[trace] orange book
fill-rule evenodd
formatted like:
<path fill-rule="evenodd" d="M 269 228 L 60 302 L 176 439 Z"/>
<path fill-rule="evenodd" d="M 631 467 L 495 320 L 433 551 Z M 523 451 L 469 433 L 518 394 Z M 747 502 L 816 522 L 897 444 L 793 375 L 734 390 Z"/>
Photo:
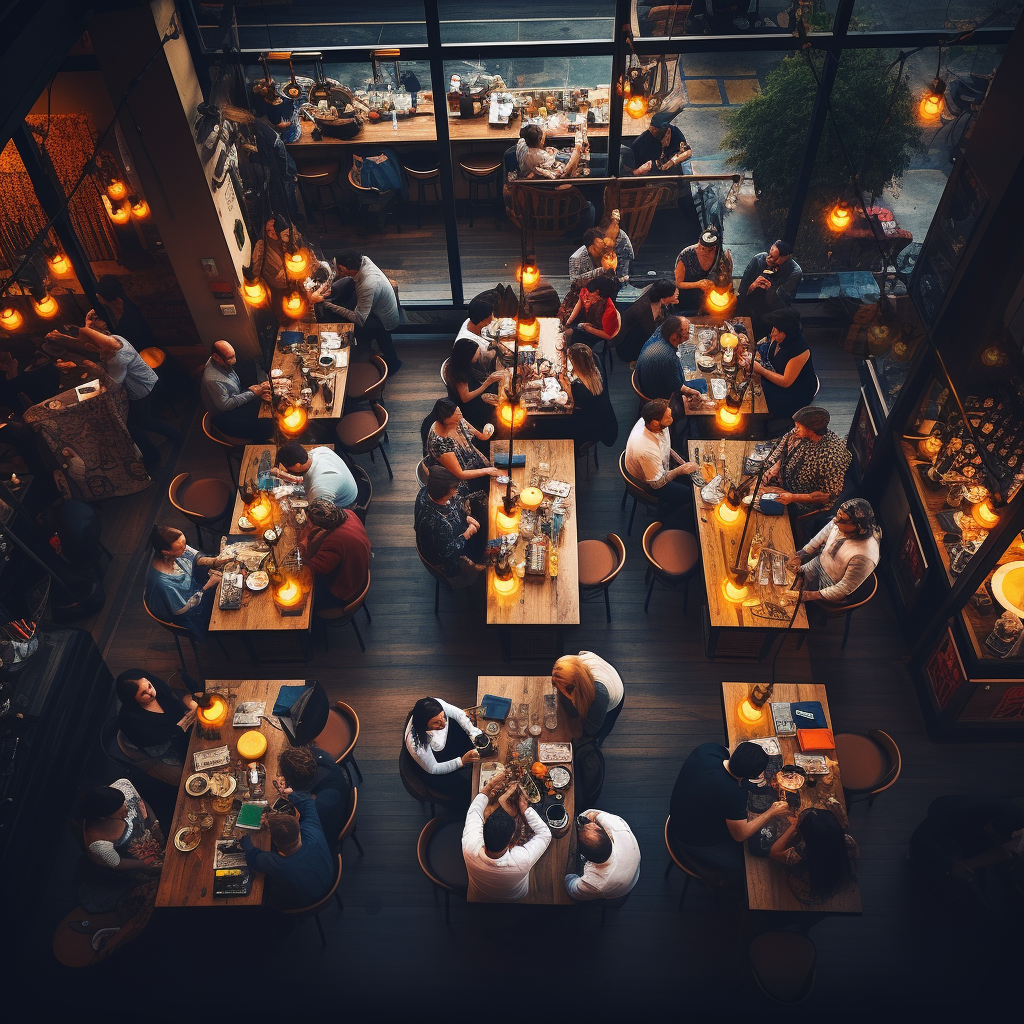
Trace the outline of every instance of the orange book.
<path fill-rule="evenodd" d="M 832 730 L 825 728 L 816 729 L 797 729 L 797 737 L 801 752 L 812 750 L 835 750 L 835 744 Z"/>

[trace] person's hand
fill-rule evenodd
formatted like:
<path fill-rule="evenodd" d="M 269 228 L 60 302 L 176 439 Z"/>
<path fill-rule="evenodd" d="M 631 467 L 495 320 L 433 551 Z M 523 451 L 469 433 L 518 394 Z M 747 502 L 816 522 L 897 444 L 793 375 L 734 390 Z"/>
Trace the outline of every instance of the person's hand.
<path fill-rule="evenodd" d="M 500 476 L 502 471 L 496 467 L 488 467 L 485 471 L 485 475 L 493 477 Z"/>
<path fill-rule="evenodd" d="M 213 566 L 222 566 L 233 560 L 233 556 L 224 554 L 214 556 L 213 561 Z"/>
<path fill-rule="evenodd" d="M 471 749 L 460 756 L 464 765 L 466 764 L 480 761 L 480 754 L 478 750 L 474 749 Z"/>
<path fill-rule="evenodd" d="M 262 394 L 264 391 L 264 387 L 263 383 L 258 383 L 249 386 L 248 390 L 255 394 Z"/>
<path fill-rule="evenodd" d="M 820 599 L 820 591 L 813 591 L 803 590 L 800 595 L 800 600 L 805 603 L 815 601 Z"/>
<path fill-rule="evenodd" d="M 653 160 L 648 160 L 648 161 L 636 168 L 636 174 L 649 174 L 653 167 Z"/>
<path fill-rule="evenodd" d="M 479 531 L 480 525 L 479 521 L 475 519 L 472 515 L 467 515 L 467 524 L 472 526 Z"/>
<path fill-rule="evenodd" d="M 802 564 L 800 553 L 796 553 L 787 558 L 787 568 L 793 571 L 798 570 Z"/>
<path fill-rule="evenodd" d="M 55 362 L 56 367 L 61 370 L 69 370 L 75 368 L 76 364 L 71 361 L 57 359 Z"/>
<path fill-rule="evenodd" d="M 507 774 L 507 770 L 504 770 L 496 775 L 483 787 L 481 791 L 490 798 L 495 790 L 505 781 Z"/>
<path fill-rule="evenodd" d="M 505 370 L 495 370 L 490 373 L 487 378 L 487 383 L 494 383 L 499 382 L 504 379 L 505 374 Z M 490 426 L 494 426 L 489 424 Z"/>
<path fill-rule="evenodd" d="M 768 809 L 769 818 L 773 819 L 790 813 L 790 809 L 787 800 L 783 800 L 775 801 Z"/>
<path fill-rule="evenodd" d="M 221 579 L 222 575 L 219 571 L 211 571 L 203 588 L 204 591 L 209 589 L 218 585 Z"/>
<path fill-rule="evenodd" d="M 794 500 L 794 496 L 791 492 L 783 491 L 777 492 L 776 500 L 785 505 L 791 504 Z"/>
<path fill-rule="evenodd" d="M 681 463 L 680 467 L 683 471 L 684 474 L 691 474 L 697 472 L 699 468 L 698 463 L 686 461 Z"/>
<path fill-rule="evenodd" d="M 529 808 L 529 802 L 524 791 L 520 785 L 518 788 L 518 808 L 520 815 L 524 815 Z"/>
<path fill-rule="evenodd" d="M 695 283 L 706 294 L 715 287 L 715 282 L 708 279 L 703 279 Z"/>
<path fill-rule="evenodd" d="M 510 786 L 498 797 L 498 805 L 514 818 L 517 812 L 516 807 L 512 805 L 512 800 L 516 795 L 518 791 L 518 785 Z"/>
<path fill-rule="evenodd" d="M 91 329 L 106 328 L 106 322 L 103 317 L 95 309 L 91 309 L 86 313 L 85 322 L 85 326 Z"/>

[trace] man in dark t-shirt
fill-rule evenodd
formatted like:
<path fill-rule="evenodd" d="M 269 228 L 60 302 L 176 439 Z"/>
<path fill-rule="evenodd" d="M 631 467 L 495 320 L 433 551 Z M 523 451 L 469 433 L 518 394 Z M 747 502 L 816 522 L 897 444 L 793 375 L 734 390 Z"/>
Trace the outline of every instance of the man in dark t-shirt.
<path fill-rule="evenodd" d="M 715 743 L 705 743 L 694 749 L 682 766 L 672 793 L 669 830 L 672 840 L 687 854 L 726 876 L 727 881 L 741 882 L 743 869 L 743 842 L 776 816 L 788 813 L 788 805 L 785 800 L 776 801 L 768 810 L 747 821 L 747 791 L 742 787 L 745 780 L 758 778 L 765 770 L 769 759 L 761 746 L 743 741 L 731 755 L 726 747 Z"/>

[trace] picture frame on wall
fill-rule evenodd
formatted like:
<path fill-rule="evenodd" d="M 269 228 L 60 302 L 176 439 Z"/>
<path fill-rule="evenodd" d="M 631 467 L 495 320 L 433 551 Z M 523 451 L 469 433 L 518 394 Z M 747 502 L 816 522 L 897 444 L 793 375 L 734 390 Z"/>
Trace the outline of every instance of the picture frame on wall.
<path fill-rule="evenodd" d="M 936 708 L 940 712 L 948 705 L 953 697 L 968 680 L 951 628 L 948 623 L 937 645 L 925 663 L 924 670 Z"/>
<path fill-rule="evenodd" d="M 894 574 L 904 605 L 909 611 L 916 602 L 928 570 L 928 565 L 912 515 L 908 514 L 897 550 L 894 565 Z"/>
<path fill-rule="evenodd" d="M 860 397 L 848 438 L 848 445 L 854 457 L 855 467 L 859 482 L 863 477 L 872 458 L 878 433 L 868 402 L 866 393 L 863 386 L 860 390 Z"/>

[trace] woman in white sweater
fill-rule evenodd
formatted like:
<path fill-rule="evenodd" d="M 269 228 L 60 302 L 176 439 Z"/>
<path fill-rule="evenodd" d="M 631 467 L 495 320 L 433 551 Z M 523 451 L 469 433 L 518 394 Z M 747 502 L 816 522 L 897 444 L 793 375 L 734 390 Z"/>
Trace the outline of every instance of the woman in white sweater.
<path fill-rule="evenodd" d="M 879 562 L 879 541 L 881 534 L 871 504 L 864 499 L 855 498 L 842 503 L 833 520 L 790 559 L 790 568 L 800 568 L 804 578 L 803 600 L 839 604 L 845 602 L 872 573 Z M 809 555 L 810 560 L 802 564 Z"/>
<path fill-rule="evenodd" d="M 471 780 L 469 774 L 460 770 L 479 759 L 479 754 L 473 744 L 474 738 L 482 733 L 461 709 L 437 698 L 428 697 L 418 700 L 408 717 L 405 732 L 405 745 L 415 764 L 415 769 L 422 773 L 425 782 L 434 790 L 442 792 L 454 800 L 463 800 L 468 805 L 471 795 Z"/>

